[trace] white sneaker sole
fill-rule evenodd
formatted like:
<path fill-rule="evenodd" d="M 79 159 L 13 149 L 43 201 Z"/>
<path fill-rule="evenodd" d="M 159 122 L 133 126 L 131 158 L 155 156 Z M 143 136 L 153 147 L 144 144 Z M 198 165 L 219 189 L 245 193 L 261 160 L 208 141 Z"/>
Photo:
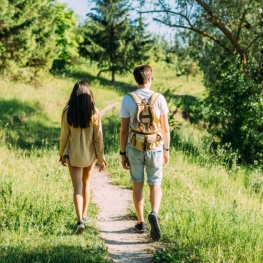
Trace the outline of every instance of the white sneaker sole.
<path fill-rule="evenodd" d="M 85 217 L 87 218 L 82 218 L 82 222 L 85 224 L 91 221 L 91 218 L 89 217 Z"/>
<path fill-rule="evenodd" d="M 75 233 L 77 235 L 79 235 L 83 233 L 84 231 L 84 225 L 79 225 L 76 230 Z"/>

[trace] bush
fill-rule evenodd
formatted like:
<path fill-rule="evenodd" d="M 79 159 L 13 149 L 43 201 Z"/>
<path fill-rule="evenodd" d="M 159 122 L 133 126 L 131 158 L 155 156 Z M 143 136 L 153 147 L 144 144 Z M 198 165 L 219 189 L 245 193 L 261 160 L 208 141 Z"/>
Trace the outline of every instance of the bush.
<path fill-rule="evenodd" d="M 208 91 L 208 97 L 203 101 L 206 108 L 204 119 L 208 124 L 208 131 L 218 139 L 222 145 L 231 145 L 232 150 L 239 153 L 240 157 L 239 161 L 243 161 L 247 163 L 263 163 L 263 158 L 262 154 L 263 146 L 263 118 L 262 95 L 261 97 L 262 88 L 262 84 L 258 84 L 252 79 L 247 76 L 242 68 L 236 68 L 236 57 L 227 59 L 219 68 L 217 63 L 210 63 L 216 73 L 213 79 L 206 80 L 205 85 Z"/>

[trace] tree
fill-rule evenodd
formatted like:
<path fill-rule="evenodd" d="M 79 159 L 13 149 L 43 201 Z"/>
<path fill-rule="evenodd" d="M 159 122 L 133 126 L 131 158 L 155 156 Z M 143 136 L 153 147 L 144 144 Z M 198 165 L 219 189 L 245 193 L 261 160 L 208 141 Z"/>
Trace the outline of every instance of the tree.
<path fill-rule="evenodd" d="M 151 51 L 152 60 L 157 62 L 159 61 L 163 61 L 167 63 L 169 65 L 176 65 L 177 59 L 176 51 L 173 44 L 171 42 L 169 43 L 167 39 L 164 36 L 160 35 L 154 35 L 153 38 L 152 50 Z"/>
<path fill-rule="evenodd" d="M 171 5 L 169 0 L 157 0 L 156 5 L 150 9 L 143 11 L 152 14 L 154 20 L 171 27 L 177 28 L 183 39 L 188 42 L 189 47 L 194 46 L 190 54 L 199 60 L 199 64 L 204 73 L 205 85 L 208 91 L 208 96 L 205 102 L 209 113 L 206 117 L 210 124 L 210 131 L 219 136 L 223 143 L 230 143 L 234 149 L 239 151 L 241 159 L 250 162 L 263 161 L 261 153 L 263 149 L 262 122 L 262 103 L 261 99 L 263 88 L 262 84 L 263 76 L 263 13 L 261 0 L 235 0 L 231 1 L 219 0 L 204 1 L 200 0 L 180 0 Z"/>
<path fill-rule="evenodd" d="M 77 29 L 77 19 L 73 11 L 69 9 L 67 4 L 56 3 L 54 6 L 56 10 L 56 17 L 54 21 L 56 26 L 55 32 L 57 36 L 56 44 L 57 50 L 57 56 L 53 63 L 52 69 L 63 69 L 66 64 L 71 62 L 72 59 L 78 57 L 79 55 L 78 51 L 79 45 L 83 39 L 78 33 L 76 29 Z"/>
<path fill-rule="evenodd" d="M 15 68 L 30 67 L 49 68 L 56 54 L 55 43 L 55 34 L 54 36 L 55 29 L 54 25 L 55 11 L 52 5 L 53 1 L 51 0 L 19 0 L 7 1 L 3 0 L 0 4 L 0 70 L 4 73 L 12 74 Z"/>
<path fill-rule="evenodd" d="M 45 2 L 42 1 L 39 7 L 40 9 L 38 15 L 35 19 L 33 24 L 34 26 L 30 37 L 33 42 L 34 47 L 31 51 L 29 58 L 26 64 L 26 66 L 32 69 L 35 75 L 39 70 L 49 70 L 52 66 L 54 60 L 57 56 L 59 49 L 56 45 L 57 41 L 56 28 L 56 10 L 51 2 L 53 1 Z"/>
<path fill-rule="evenodd" d="M 39 71 L 48 71 L 52 66 L 56 67 L 69 62 L 71 58 L 78 56 L 78 45 L 81 39 L 75 32 L 76 28 L 77 20 L 72 10 L 68 10 L 66 4 L 59 4 L 52 0 L 17 0 L 7 1 L 5 0 L 0 2 L 0 72 L 18 79 L 24 76 L 24 80 L 31 81 L 35 79 Z"/>
<path fill-rule="evenodd" d="M 252 1 L 246 0 L 236 0 L 229 2 L 222 0 L 203 1 L 199 0 L 181 0 L 172 6 L 168 0 L 158 0 L 154 8 L 143 11 L 143 13 L 151 13 L 155 21 L 162 23 L 170 27 L 175 27 L 183 31 L 187 30 L 198 35 L 195 40 L 200 36 L 203 37 L 196 44 L 203 52 L 207 46 L 219 46 L 226 57 L 233 54 L 238 54 L 242 66 L 247 74 L 251 74 L 254 79 L 261 81 L 263 77 L 262 66 L 262 46 L 263 40 L 262 36 L 263 32 L 263 11 L 259 0 Z"/>
<path fill-rule="evenodd" d="M 111 80 L 113 87 L 115 84 L 115 77 L 116 73 L 123 74 L 130 72 L 131 68 L 134 68 L 135 64 L 146 62 L 149 56 L 147 54 L 150 49 L 150 45 L 151 41 L 149 37 L 145 32 L 145 28 L 141 17 L 131 20 L 129 6 L 127 1 L 123 0 L 97 0 L 95 9 L 94 7 L 91 13 L 87 14 L 88 18 L 84 27 L 84 41 L 80 49 L 81 56 L 89 57 L 91 61 L 96 61 L 100 70 L 98 76 L 103 72 L 111 72 Z"/>

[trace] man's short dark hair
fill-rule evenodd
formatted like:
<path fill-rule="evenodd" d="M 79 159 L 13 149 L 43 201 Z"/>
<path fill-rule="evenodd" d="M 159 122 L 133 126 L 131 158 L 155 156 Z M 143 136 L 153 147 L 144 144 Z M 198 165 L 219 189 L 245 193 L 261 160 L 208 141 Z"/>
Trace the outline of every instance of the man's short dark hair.
<path fill-rule="evenodd" d="M 148 65 L 143 64 L 136 67 L 133 72 L 134 77 L 136 82 L 140 85 L 146 84 L 148 79 L 152 77 L 152 68 Z"/>

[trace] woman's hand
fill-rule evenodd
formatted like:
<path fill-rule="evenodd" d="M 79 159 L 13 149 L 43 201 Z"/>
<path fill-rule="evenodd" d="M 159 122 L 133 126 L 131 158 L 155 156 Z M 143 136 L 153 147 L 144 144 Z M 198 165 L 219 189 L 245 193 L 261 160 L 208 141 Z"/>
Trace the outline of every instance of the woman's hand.
<path fill-rule="evenodd" d="M 103 170 L 104 170 L 105 166 L 107 166 L 107 163 L 105 159 L 104 158 L 102 164 L 100 164 L 98 163 L 99 172 Z"/>
<path fill-rule="evenodd" d="M 63 156 L 61 156 L 59 162 L 61 162 L 62 167 L 63 166 L 67 166 L 66 162 L 66 158 Z"/>

